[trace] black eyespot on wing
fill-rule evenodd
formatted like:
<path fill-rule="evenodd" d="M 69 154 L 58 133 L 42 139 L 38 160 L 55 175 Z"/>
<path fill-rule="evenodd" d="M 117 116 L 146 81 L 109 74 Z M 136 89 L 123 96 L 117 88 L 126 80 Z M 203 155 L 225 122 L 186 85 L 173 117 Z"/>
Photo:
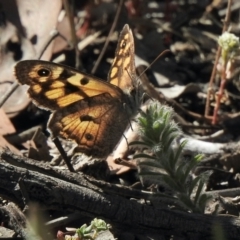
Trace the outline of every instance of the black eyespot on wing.
<path fill-rule="evenodd" d="M 50 70 L 46 68 L 43 68 L 39 70 L 38 69 L 37 74 L 41 77 L 45 77 L 50 76 L 51 72 Z"/>
<path fill-rule="evenodd" d="M 85 85 L 89 83 L 89 79 L 85 77 L 83 77 L 80 81 L 81 86 L 82 85 Z"/>
<path fill-rule="evenodd" d="M 94 138 L 92 134 L 88 133 L 85 134 L 85 139 L 89 141 L 92 141 Z"/>

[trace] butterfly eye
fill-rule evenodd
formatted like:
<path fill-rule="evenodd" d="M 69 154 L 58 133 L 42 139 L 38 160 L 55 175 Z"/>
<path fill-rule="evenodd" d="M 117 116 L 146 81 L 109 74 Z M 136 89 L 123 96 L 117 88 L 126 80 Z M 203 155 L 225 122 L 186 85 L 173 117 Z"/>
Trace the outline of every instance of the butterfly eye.
<path fill-rule="evenodd" d="M 50 75 L 50 71 L 47 69 L 41 68 L 43 69 L 38 70 L 38 72 L 37 72 L 40 77 L 45 77 Z"/>

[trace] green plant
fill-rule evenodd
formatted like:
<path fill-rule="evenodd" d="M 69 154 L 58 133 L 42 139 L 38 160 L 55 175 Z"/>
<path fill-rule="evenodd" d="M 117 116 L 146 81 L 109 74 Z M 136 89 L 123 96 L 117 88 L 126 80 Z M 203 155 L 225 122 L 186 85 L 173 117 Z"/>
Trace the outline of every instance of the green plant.
<path fill-rule="evenodd" d="M 99 232 L 109 230 L 110 226 L 110 225 L 105 222 L 104 220 L 95 218 L 90 224 L 89 226 L 86 224 L 82 225 L 81 227 L 77 229 L 73 228 L 67 228 L 68 232 L 64 233 L 64 232 L 59 231 L 57 235 L 57 239 L 76 240 L 92 240 L 96 239 L 99 233 Z"/>
<path fill-rule="evenodd" d="M 95 239 L 97 235 L 100 231 L 108 230 L 109 228 L 109 226 L 104 220 L 95 218 L 90 224 L 88 227 L 87 224 L 82 225 L 79 229 L 76 230 L 76 232 L 80 239 Z"/>
<path fill-rule="evenodd" d="M 216 124 L 217 122 L 217 116 L 220 105 L 221 100 L 224 95 L 225 86 L 227 81 L 228 80 L 229 80 L 232 74 L 233 70 L 233 60 L 236 55 L 239 54 L 239 47 L 240 45 L 239 38 L 233 34 L 228 32 L 224 32 L 218 39 L 218 43 L 221 48 L 220 68 L 220 72 L 221 80 L 219 90 L 217 94 L 217 97 L 212 120 L 212 124 Z"/>
<path fill-rule="evenodd" d="M 201 174 L 196 177 L 189 175 L 201 160 L 203 156 L 199 154 L 189 159 L 184 159 L 182 153 L 187 142 L 185 141 L 180 144 L 181 145 L 174 150 L 173 145 L 175 138 L 181 134 L 181 131 L 177 124 L 173 121 L 173 110 L 169 107 L 161 105 L 157 102 L 153 102 L 145 112 L 141 112 L 141 116 L 138 118 L 139 132 L 141 139 L 142 140 L 131 143 L 131 145 L 140 145 L 144 148 L 144 152 L 134 155 L 138 160 L 139 177 L 152 183 L 163 185 L 170 189 L 173 193 L 173 198 L 179 201 L 180 205 L 185 209 L 191 212 L 204 212 L 206 204 L 209 198 L 204 192 L 204 188 L 206 180 L 206 174 Z"/>

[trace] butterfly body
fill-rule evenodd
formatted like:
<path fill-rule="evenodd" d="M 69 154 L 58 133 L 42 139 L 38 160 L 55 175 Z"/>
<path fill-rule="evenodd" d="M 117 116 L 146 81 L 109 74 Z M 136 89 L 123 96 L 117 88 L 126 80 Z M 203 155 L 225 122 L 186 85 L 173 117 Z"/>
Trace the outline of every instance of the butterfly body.
<path fill-rule="evenodd" d="M 131 119 L 139 107 L 140 99 L 134 61 L 134 47 L 133 36 L 127 24 L 125 26 L 120 36 L 114 60 L 108 76 L 108 81 L 104 81 L 93 76 L 78 71 L 70 67 L 45 61 L 35 60 L 27 60 L 19 62 L 15 68 L 15 73 L 18 80 L 21 84 L 26 84 L 30 86 L 28 92 L 35 104 L 42 108 L 49 110 L 53 112 L 48 123 L 48 127 L 54 137 L 60 136 L 67 139 L 74 139 L 78 144 L 78 149 L 85 154 L 97 157 L 104 157 L 111 153 L 118 142 Z"/>

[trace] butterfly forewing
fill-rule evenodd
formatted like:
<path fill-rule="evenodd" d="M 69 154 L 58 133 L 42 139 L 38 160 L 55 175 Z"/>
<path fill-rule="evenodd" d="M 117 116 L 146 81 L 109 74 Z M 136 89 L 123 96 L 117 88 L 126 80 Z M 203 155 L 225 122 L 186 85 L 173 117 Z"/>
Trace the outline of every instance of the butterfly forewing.
<path fill-rule="evenodd" d="M 130 29 L 128 25 L 125 25 L 119 37 L 119 39 L 117 49 L 115 53 L 115 57 L 111 66 L 108 77 L 108 81 L 112 84 L 117 86 L 122 89 L 125 93 L 129 94 L 135 87 L 136 71 L 135 67 L 134 52 L 134 40 L 131 29 Z"/>
<path fill-rule="evenodd" d="M 18 63 L 15 68 L 15 73 L 17 78 L 21 84 L 28 84 L 30 87 L 28 91 L 30 97 L 32 97 L 36 104 L 41 107 L 53 110 L 63 107 L 65 107 L 73 103 L 81 100 L 85 98 L 90 97 L 101 94 L 107 92 L 113 97 L 116 98 L 121 99 L 122 95 L 122 91 L 114 86 L 95 77 L 79 72 L 76 70 L 67 66 L 62 65 L 38 60 L 26 60 Z"/>

